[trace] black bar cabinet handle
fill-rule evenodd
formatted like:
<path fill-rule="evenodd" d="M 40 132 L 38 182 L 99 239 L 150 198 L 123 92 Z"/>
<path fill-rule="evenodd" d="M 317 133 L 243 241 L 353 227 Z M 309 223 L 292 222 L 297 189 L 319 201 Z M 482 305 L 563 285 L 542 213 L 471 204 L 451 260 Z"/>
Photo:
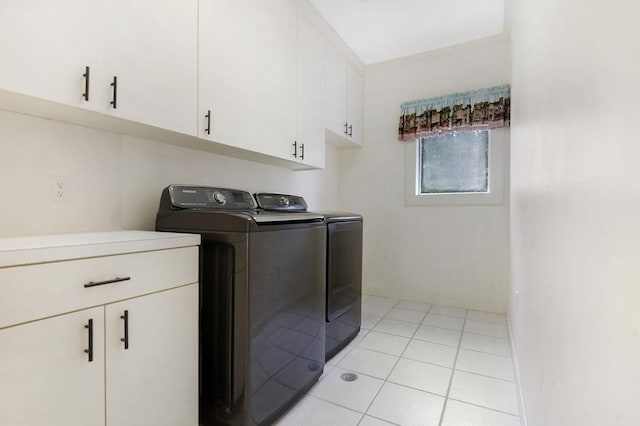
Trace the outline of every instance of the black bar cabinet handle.
<path fill-rule="evenodd" d="M 293 141 L 295 142 L 291 145 L 293 145 L 294 149 L 292 156 L 295 158 L 297 158 L 298 157 L 297 152 L 297 141 Z"/>
<path fill-rule="evenodd" d="M 300 146 L 301 152 L 300 159 L 303 160 L 304 160 L 304 144 L 301 144 Z"/>
<path fill-rule="evenodd" d="M 124 314 L 119 317 L 124 320 L 124 337 L 120 339 L 124 344 L 124 348 L 125 350 L 129 348 L 129 319 L 128 310 L 124 310 Z"/>
<path fill-rule="evenodd" d="M 88 362 L 93 362 L 93 319 L 89 319 L 87 324 L 83 327 L 88 329 L 88 348 L 83 351 L 88 354 Z"/>
<path fill-rule="evenodd" d="M 205 128 L 205 132 L 208 134 L 210 134 L 211 128 L 211 110 L 208 110 L 207 114 L 205 116 L 207 120 L 207 127 Z"/>
<path fill-rule="evenodd" d="M 87 288 L 91 287 L 104 285 L 114 283 L 125 281 L 127 281 L 131 279 L 131 277 L 125 277 L 121 278 L 117 277 L 114 279 L 96 282 L 91 281 L 91 282 L 84 284 L 84 287 Z"/>
<path fill-rule="evenodd" d="M 349 131 L 348 136 L 352 137 L 352 131 L 353 125 L 349 125 Z"/>
<path fill-rule="evenodd" d="M 90 67 L 86 65 L 85 70 L 85 74 L 84 72 L 83 76 L 85 79 L 85 91 L 82 95 L 85 101 L 89 101 L 89 97 L 90 77 Z"/>
<path fill-rule="evenodd" d="M 347 128 L 348 130 L 348 122 L 346 122 L 344 123 L 345 131 L 344 129 L 344 134 L 347 135 L 348 133 Z"/>
<path fill-rule="evenodd" d="M 113 82 L 110 84 L 113 88 L 113 100 L 109 103 L 113 106 L 113 110 L 117 108 L 117 76 L 114 76 L 113 78 Z"/>

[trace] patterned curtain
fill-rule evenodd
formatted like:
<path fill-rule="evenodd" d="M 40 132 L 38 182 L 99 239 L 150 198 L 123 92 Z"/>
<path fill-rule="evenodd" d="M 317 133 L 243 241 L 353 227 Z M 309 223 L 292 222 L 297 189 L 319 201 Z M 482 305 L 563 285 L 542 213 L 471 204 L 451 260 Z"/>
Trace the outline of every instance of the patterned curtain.
<path fill-rule="evenodd" d="M 398 141 L 414 141 L 419 138 L 437 137 L 447 133 L 475 130 L 491 129 L 510 125 L 510 84 L 483 89 L 406 102 L 401 105 L 401 112 L 398 137 Z"/>

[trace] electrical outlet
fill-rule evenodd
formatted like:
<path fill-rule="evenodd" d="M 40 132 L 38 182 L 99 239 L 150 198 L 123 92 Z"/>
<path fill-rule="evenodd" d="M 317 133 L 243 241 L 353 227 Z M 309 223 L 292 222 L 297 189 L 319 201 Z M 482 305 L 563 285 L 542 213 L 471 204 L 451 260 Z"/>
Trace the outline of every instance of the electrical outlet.
<path fill-rule="evenodd" d="M 50 181 L 50 189 L 52 200 L 57 201 L 67 201 L 69 197 L 69 178 L 65 176 L 51 176 Z"/>

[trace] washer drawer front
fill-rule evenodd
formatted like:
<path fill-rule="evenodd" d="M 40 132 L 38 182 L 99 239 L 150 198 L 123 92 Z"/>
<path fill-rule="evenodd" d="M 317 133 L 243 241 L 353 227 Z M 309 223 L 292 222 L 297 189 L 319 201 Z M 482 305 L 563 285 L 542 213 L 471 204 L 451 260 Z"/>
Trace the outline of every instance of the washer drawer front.
<path fill-rule="evenodd" d="M 198 246 L 127 254 L 16 267 L 0 269 L 0 328 L 12 325 L 138 296 L 196 282 L 198 281 Z"/>

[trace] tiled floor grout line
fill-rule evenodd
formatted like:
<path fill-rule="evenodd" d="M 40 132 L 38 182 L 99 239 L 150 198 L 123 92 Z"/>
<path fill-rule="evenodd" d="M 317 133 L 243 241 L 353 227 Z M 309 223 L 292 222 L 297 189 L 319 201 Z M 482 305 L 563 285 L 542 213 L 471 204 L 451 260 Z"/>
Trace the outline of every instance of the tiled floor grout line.
<path fill-rule="evenodd" d="M 437 328 L 444 330 L 459 332 L 461 333 L 461 337 L 465 334 L 472 334 L 478 336 L 488 337 L 500 339 L 504 340 L 509 341 L 509 338 L 505 338 L 497 336 L 493 336 L 474 333 L 462 330 L 458 330 L 434 326 L 427 324 L 423 324 L 430 327 Z M 500 356 L 500 357 L 512 359 L 511 356 L 502 355 L 497 353 L 484 351 L 476 349 L 464 348 L 460 348 L 462 349 L 491 355 Z M 410 338 L 402 335 L 371 329 L 362 329 L 367 331 L 367 334 L 372 331 L 378 333 L 399 337 Z M 431 340 L 427 340 L 422 338 L 412 337 L 409 339 L 416 339 L 422 341 L 450 347 L 456 347 Z M 373 349 L 361 348 L 362 349 L 370 350 L 375 352 L 384 353 L 386 352 L 377 351 Z M 384 317 L 380 318 L 384 320 Z M 413 335 L 415 337 L 415 331 Z"/>
<path fill-rule="evenodd" d="M 305 397 L 309 397 L 314 398 L 332 405 L 351 411 L 358 414 L 361 414 L 362 416 L 358 423 L 362 420 L 366 414 L 349 407 L 340 404 L 323 398 L 315 395 L 305 395 Z"/>
<path fill-rule="evenodd" d="M 489 375 L 475 372 L 461 369 L 456 370 L 465 373 L 488 378 L 502 381 L 510 383 L 515 383 L 515 381 L 513 380 L 504 379 L 499 377 Z"/>
<path fill-rule="evenodd" d="M 495 338 L 506 340 L 510 340 L 509 339 L 508 337 L 504 337 L 492 335 L 477 333 L 472 332 L 470 331 L 466 331 L 466 333 L 471 334 L 482 336 L 490 337 Z"/>
<path fill-rule="evenodd" d="M 463 333 L 463 330 L 459 330 L 451 328 L 440 327 L 429 324 L 408 322 L 406 321 L 402 321 L 409 324 L 418 325 L 418 328 L 423 325 L 435 328 L 446 330 L 459 332 Z M 509 341 L 509 337 L 504 337 L 492 335 L 471 332 L 469 331 L 464 331 L 465 333 L 480 336 L 495 338 L 504 340 Z M 367 331 L 374 331 L 378 333 L 408 338 L 407 336 L 403 336 L 399 334 L 395 334 L 387 331 L 375 330 L 375 326 L 379 325 L 379 321 L 373 328 Z M 381 317 L 380 320 L 386 319 L 385 317 Z M 394 320 L 396 321 L 400 321 L 402 320 Z M 481 350 L 476 352 L 482 352 Z M 418 339 L 419 340 L 425 340 L 423 339 Z M 433 343 L 438 343 L 437 341 Z M 445 346 L 450 346 L 449 344 Z M 415 332 L 412 334 L 415 335 Z M 465 322 L 466 325 L 466 319 Z"/>
<path fill-rule="evenodd" d="M 366 416 L 368 411 L 373 403 L 377 397 L 380 391 L 384 385 L 387 381 L 387 379 L 397 364 L 401 357 L 404 352 L 404 349 L 403 351 L 398 358 L 391 369 L 389 371 L 383 380 L 382 384 L 374 396 L 371 400 L 364 412 L 364 414 L 363 419 L 365 415 Z M 399 299 L 393 306 L 396 306 L 399 302 L 400 304 L 400 300 Z M 384 318 L 383 316 L 379 322 L 378 320 L 378 323 Z M 390 310 L 394 308 L 392 306 Z M 406 346 L 405 349 L 406 351 Z"/>
<path fill-rule="evenodd" d="M 314 398 L 319 400 L 336 406 L 359 414 L 364 414 L 359 411 L 349 407 L 340 404 L 330 400 L 325 399 L 319 396 L 315 395 L 306 394 L 305 397 L 309 397 Z"/>
<path fill-rule="evenodd" d="M 439 421 L 438 426 L 442 426 L 442 423 L 444 419 L 445 410 L 446 410 L 450 392 L 453 380 L 455 373 L 455 369 L 460 349 L 462 340 L 464 333 L 464 329 L 467 320 L 468 310 L 466 310 L 463 325 L 460 336 L 452 369 L 451 378 L 450 378 L 443 406 Z"/>
<path fill-rule="evenodd" d="M 426 318 L 426 316 L 429 312 L 428 311 L 424 313 L 425 315 L 421 321 L 421 322 L 417 323 L 414 321 L 410 321 L 401 319 L 393 318 L 388 318 L 387 316 L 390 311 L 380 317 L 376 315 L 368 315 L 369 317 L 373 317 L 382 319 L 386 319 L 408 323 L 418 324 L 423 325 L 428 325 L 434 327 L 443 328 L 445 327 L 439 327 L 435 325 L 427 324 L 423 322 Z M 489 324 L 498 326 L 500 325 L 506 327 L 506 324 L 499 323 L 480 320 L 468 320 L 471 321 L 480 322 L 484 324 Z M 467 318 L 457 316 L 453 316 L 444 314 L 432 314 L 430 315 L 443 316 L 450 318 L 463 319 L 467 320 Z M 506 337 L 495 336 L 491 337 L 497 337 L 504 338 Z M 412 312 L 416 312 L 423 313 L 418 311 L 410 311 Z M 475 334 L 481 334 L 479 333 L 472 333 Z"/>
<path fill-rule="evenodd" d="M 357 348 L 361 350 L 392 356 L 397 358 L 384 378 L 374 376 L 364 373 L 357 373 L 362 375 L 383 382 L 363 412 L 362 412 L 315 395 L 308 394 L 307 396 L 339 408 L 347 410 L 360 416 L 357 421 L 358 426 L 368 417 L 396 425 L 397 424 L 385 419 L 367 413 L 375 401 L 384 385 L 388 383 L 443 398 L 443 395 L 389 380 L 390 375 L 402 359 L 413 359 L 403 357 L 412 341 L 421 341 L 456 349 L 453 366 L 450 367 L 418 359 L 413 361 L 449 369 L 451 373 L 438 425 L 442 426 L 447 408 L 447 404 L 450 400 L 521 419 L 520 413 L 516 414 L 449 397 L 455 372 L 458 371 L 470 374 L 511 383 L 518 385 L 515 381 L 480 373 L 458 369 L 457 364 L 461 349 L 472 352 L 500 357 L 506 359 L 512 359 L 512 357 L 476 349 L 462 348 L 461 344 L 465 334 L 469 334 L 508 341 L 510 348 L 512 344 L 510 336 L 506 337 L 465 331 L 468 321 L 479 322 L 499 326 L 503 323 L 469 318 L 470 310 L 466 309 L 464 317 L 449 315 L 440 312 L 436 313 L 432 312 L 433 306 L 446 306 L 423 303 L 430 306 L 426 311 L 401 308 L 397 307 L 404 299 L 392 299 L 396 300 L 381 317 L 376 315 L 369 318 L 377 320 L 370 329 L 362 328 L 362 335 L 357 343 L 353 346 L 334 364 L 325 364 L 329 367 L 347 371 L 352 370 L 338 365 L 342 361 Z M 399 355 L 392 354 L 358 346 L 371 331 L 378 333 L 408 339 L 407 343 Z M 421 326 L 460 333 L 457 346 L 445 344 L 438 341 L 417 338 L 416 335 Z M 384 319 L 397 321 L 418 326 L 410 336 L 402 335 L 373 329 Z M 463 319 L 462 328 L 459 330 L 423 323 L 429 314 Z M 422 322 L 408 321 L 401 319 L 386 317 L 394 309 L 402 309 L 408 311 L 423 313 Z"/>
<path fill-rule="evenodd" d="M 460 348 L 466 351 L 474 352 L 483 354 L 492 355 L 497 357 L 509 359 L 511 360 L 512 358 L 511 356 L 507 356 L 499 354 L 483 351 L 475 349 L 464 348 Z"/>
<path fill-rule="evenodd" d="M 433 306 L 447 306 L 430 303 L 423 303 L 426 304 L 431 306 L 426 313 L 431 313 L 432 315 L 436 315 L 462 319 L 464 317 L 451 315 L 443 313 L 433 313 L 429 312 Z M 490 321 L 479 319 L 475 319 L 467 318 L 467 314 L 466 312 L 464 319 L 468 319 L 471 321 L 476 321 L 490 324 L 501 325 L 507 325 L 501 322 Z M 420 310 L 401 308 L 395 308 L 397 304 L 406 300 L 400 299 L 389 309 L 400 309 L 408 311 L 417 312 L 424 312 Z M 384 307 L 386 305 L 382 304 L 368 303 L 363 300 L 362 304 L 368 304 L 374 306 L 380 306 Z M 504 315 L 502 314 L 495 314 L 498 315 Z M 458 309 L 464 309 L 463 307 Z M 466 309 L 468 313 L 469 309 Z M 483 312 L 482 310 L 477 312 Z M 488 313 L 493 313 L 492 311 Z M 417 302 L 422 303 L 424 302 Z"/>
<path fill-rule="evenodd" d="M 394 309 L 404 309 L 396 307 L 403 299 L 398 299 L 382 317 L 374 316 L 370 316 L 378 319 L 371 329 L 362 329 L 365 333 L 356 345 L 351 348 L 348 352 L 343 355 L 337 363 L 332 365 L 328 364 L 333 368 L 337 368 L 347 371 L 352 369 L 346 369 L 338 365 L 341 362 L 356 348 L 363 350 L 398 357 L 384 378 L 369 375 L 369 374 L 357 372 L 361 375 L 382 381 L 382 384 L 373 397 L 363 413 L 348 407 L 343 406 L 334 402 L 313 395 L 309 395 L 330 404 L 361 414 L 357 424 L 360 425 L 367 416 L 392 424 L 396 424 L 388 420 L 367 414 L 382 389 L 386 383 L 390 383 L 433 395 L 443 397 L 442 395 L 436 393 L 390 381 L 388 380 L 391 374 L 405 354 L 412 340 L 423 341 L 451 348 L 452 346 L 433 341 L 420 339 L 415 337 L 421 326 L 426 326 L 460 333 L 454 359 L 453 367 L 451 367 L 451 375 L 447 389 L 438 425 L 442 426 L 447 405 L 449 399 L 499 413 L 520 418 L 519 414 L 515 414 L 468 402 L 449 397 L 455 372 L 459 371 L 467 373 L 511 383 L 515 383 L 515 381 L 489 375 L 463 370 L 456 370 L 457 363 L 460 353 L 462 340 L 465 334 L 465 328 L 469 317 L 469 310 L 465 310 L 465 315 L 463 319 L 462 330 L 457 330 L 438 326 L 421 322 L 407 321 L 400 319 L 386 317 Z M 362 341 L 371 331 L 387 335 L 408 339 L 407 344 L 399 355 L 391 354 L 377 350 L 358 346 Z M 373 329 L 384 319 L 397 321 L 409 324 L 418 325 L 410 337 Z M 507 359 L 511 359 L 511 357 L 475 349 L 463 349 L 478 353 L 496 356 Z M 487 337 L 506 340 L 511 344 L 510 339 L 499 336 L 468 332 L 466 333 Z M 426 319 L 434 305 L 431 303 L 426 312 L 405 309 L 406 311 L 420 312 L 424 314 L 422 321 Z M 499 323 L 474 319 L 474 321 L 495 325 L 505 325 Z M 445 368 L 449 367 L 420 360 L 414 360 L 419 362 Z M 462 318 L 439 313 L 431 313 L 434 315 L 439 315 L 460 319 Z"/>
<path fill-rule="evenodd" d="M 443 395 L 399 383 L 393 382 L 388 380 L 388 377 L 399 360 L 398 359 L 392 368 L 385 378 L 380 377 L 346 368 L 337 364 L 327 364 L 333 368 L 338 368 L 347 371 L 353 371 L 359 375 L 363 375 L 369 377 L 380 380 L 388 381 L 395 384 L 440 396 L 445 396 Z M 462 369 L 457 369 L 457 371 L 498 380 L 510 383 L 515 383 L 515 380 L 511 380 L 486 374 L 476 372 Z M 405 357 L 404 359 L 415 361 L 421 363 L 454 370 L 453 367 L 413 358 Z M 394 355 L 386 352 L 355 346 L 349 353 L 354 349 L 358 349 L 373 352 L 379 354 L 401 358 L 405 351 L 400 355 Z M 510 360 L 512 358 L 480 351 L 470 350 L 462 348 L 458 348 L 478 353 L 496 356 Z M 448 347 L 453 349 L 453 346 L 438 344 L 440 343 L 427 341 L 426 342 Z M 412 338 L 409 340 L 416 340 L 423 341 L 423 340 Z M 457 351 L 456 358 L 457 358 L 459 351 Z M 343 359 L 348 355 L 347 353 Z"/>
<path fill-rule="evenodd" d="M 509 415 L 511 416 L 520 418 L 520 416 L 515 414 L 500 410 L 493 408 L 488 407 L 462 400 L 454 398 L 447 398 L 454 401 L 461 402 L 461 403 L 484 409 L 503 414 Z"/>
<path fill-rule="evenodd" d="M 398 358 L 383 380 L 382 384 L 378 390 L 365 410 L 364 415 L 366 416 L 368 411 L 373 403 L 376 399 L 380 391 L 384 386 L 387 382 L 388 378 L 399 362 L 402 358 L 402 356 L 406 350 L 410 343 L 412 338 L 410 338 L 405 347 L 398 357 Z M 417 332 L 417 327 L 416 329 L 412 336 Z M 399 300 L 394 306 L 401 302 Z M 431 308 L 430 306 L 425 316 Z M 393 382 L 388 382 L 391 383 Z M 383 420 L 386 421 L 388 420 Z"/>
<path fill-rule="evenodd" d="M 383 419 L 369 414 L 364 414 L 361 420 L 360 421 L 361 423 L 363 419 L 364 421 L 364 417 L 370 417 L 395 426 L 404 426 L 401 424 L 395 423 L 388 420 Z"/>

